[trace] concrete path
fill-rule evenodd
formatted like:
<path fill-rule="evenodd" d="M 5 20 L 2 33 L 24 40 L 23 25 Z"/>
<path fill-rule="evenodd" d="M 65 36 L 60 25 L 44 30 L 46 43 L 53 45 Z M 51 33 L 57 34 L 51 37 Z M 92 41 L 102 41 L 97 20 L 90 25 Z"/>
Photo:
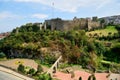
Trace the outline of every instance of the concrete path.
<path fill-rule="evenodd" d="M 0 80 L 25 80 L 23 79 L 18 77 L 8 73 L 1 71 L 0 72 Z"/>
<path fill-rule="evenodd" d="M 0 78 L 3 78 L 1 79 L 0 80 L 34 80 L 34 79 L 27 77 L 18 73 L 6 68 L 0 66 Z M 10 79 L 7 78 L 12 78 Z M 1 76 L 2 75 L 4 76 Z M 8 75 L 10 76 L 7 76 Z M 5 76 L 6 76 L 6 77 L 5 78 Z"/>

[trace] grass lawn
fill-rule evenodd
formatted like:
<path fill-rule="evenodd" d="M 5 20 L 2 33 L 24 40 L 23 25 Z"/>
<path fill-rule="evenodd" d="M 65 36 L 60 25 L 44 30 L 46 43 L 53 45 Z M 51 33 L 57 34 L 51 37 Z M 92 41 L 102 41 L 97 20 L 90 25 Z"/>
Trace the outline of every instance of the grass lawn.
<path fill-rule="evenodd" d="M 89 34 L 92 34 L 93 35 L 97 33 L 97 35 L 102 36 L 104 35 L 105 36 L 109 35 L 107 34 L 111 32 L 112 34 L 111 35 L 115 34 L 113 33 L 118 33 L 118 32 L 115 28 L 115 26 L 108 26 L 104 29 L 97 30 L 89 32 L 88 32 L 85 34 L 89 36 Z"/>
<path fill-rule="evenodd" d="M 120 64 L 113 62 L 103 60 L 100 62 L 106 64 L 111 65 L 120 66 Z"/>

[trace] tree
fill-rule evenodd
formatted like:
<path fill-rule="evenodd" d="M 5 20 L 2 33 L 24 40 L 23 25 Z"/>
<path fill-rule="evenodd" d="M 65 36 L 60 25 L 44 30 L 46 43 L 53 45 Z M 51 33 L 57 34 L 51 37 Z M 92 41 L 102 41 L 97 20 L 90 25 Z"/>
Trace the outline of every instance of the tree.
<path fill-rule="evenodd" d="M 101 24 L 106 22 L 105 21 L 104 19 L 100 19 L 100 22 Z"/>

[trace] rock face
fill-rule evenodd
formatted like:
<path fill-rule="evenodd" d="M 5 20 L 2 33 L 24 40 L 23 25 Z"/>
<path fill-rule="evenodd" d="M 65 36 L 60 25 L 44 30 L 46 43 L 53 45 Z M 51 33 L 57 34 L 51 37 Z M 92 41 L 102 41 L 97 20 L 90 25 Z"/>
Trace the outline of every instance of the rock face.
<path fill-rule="evenodd" d="M 120 15 L 115 15 L 117 16 L 113 16 L 103 17 L 100 19 L 104 19 L 106 24 L 114 24 L 115 25 L 120 24 Z"/>
<path fill-rule="evenodd" d="M 61 31 L 65 30 L 66 31 L 75 29 L 78 30 L 79 29 L 92 30 L 92 29 L 101 27 L 100 21 L 98 21 L 97 17 L 93 17 L 92 19 L 88 18 L 78 18 L 74 17 L 73 20 L 63 20 L 60 18 L 53 19 L 49 20 L 45 20 L 45 25 L 47 29 L 54 30 L 61 30 Z"/>

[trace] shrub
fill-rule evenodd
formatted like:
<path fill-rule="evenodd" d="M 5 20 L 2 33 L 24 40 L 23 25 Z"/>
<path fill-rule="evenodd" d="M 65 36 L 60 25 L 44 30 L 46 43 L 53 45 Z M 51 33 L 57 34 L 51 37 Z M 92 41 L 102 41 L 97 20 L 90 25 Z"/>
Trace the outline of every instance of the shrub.
<path fill-rule="evenodd" d="M 42 66 L 40 65 L 38 65 L 37 69 L 37 73 L 41 73 L 43 70 Z"/>
<path fill-rule="evenodd" d="M 0 58 L 2 58 L 6 57 L 6 56 L 2 51 L 0 54 Z"/>
<path fill-rule="evenodd" d="M 92 35 L 93 34 L 89 33 L 89 37 L 92 37 Z"/>
<path fill-rule="evenodd" d="M 32 75 L 35 74 L 35 69 L 33 68 L 31 68 L 28 73 Z"/>
<path fill-rule="evenodd" d="M 38 80 L 52 80 L 51 76 L 47 74 L 43 73 L 45 74 L 42 74 L 40 75 Z"/>
<path fill-rule="evenodd" d="M 25 73 L 25 69 L 24 65 L 21 64 L 19 65 L 17 70 L 20 72 Z"/>
<path fill-rule="evenodd" d="M 49 64 L 53 64 L 56 60 L 55 56 L 48 53 L 47 54 L 46 56 L 45 54 L 45 62 Z"/>

